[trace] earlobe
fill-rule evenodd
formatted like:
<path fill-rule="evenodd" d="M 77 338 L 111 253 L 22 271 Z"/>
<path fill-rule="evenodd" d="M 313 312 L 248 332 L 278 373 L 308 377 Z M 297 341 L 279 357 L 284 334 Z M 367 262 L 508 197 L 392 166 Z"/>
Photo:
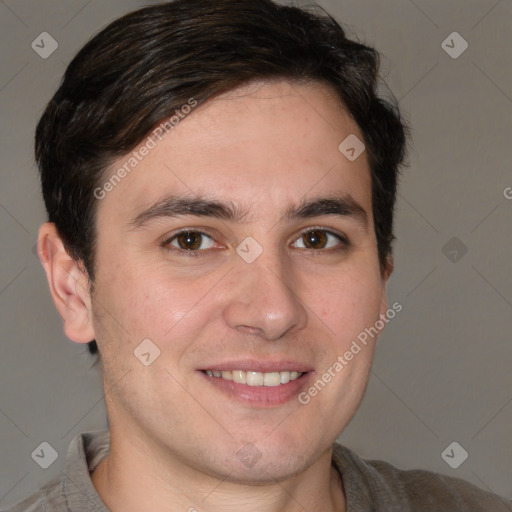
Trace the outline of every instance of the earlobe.
<path fill-rule="evenodd" d="M 39 258 L 45 270 L 52 297 L 58 311 L 64 321 L 64 332 L 68 338 L 78 343 L 86 343 L 95 339 L 91 310 L 91 299 L 87 273 L 67 252 L 54 224 L 46 223 L 40 227 L 39 232 L 37 248 Z"/>
<path fill-rule="evenodd" d="M 382 275 L 382 290 L 381 294 L 380 315 L 380 319 L 386 318 L 388 309 L 387 304 L 387 283 L 390 276 L 393 271 L 394 265 L 393 258 L 390 254 L 386 258 L 386 265 Z"/>
<path fill-rule="evenodd" d="M 386 267 L 384 273 L 384 277 L 383 275 L 386 284 L 388 280 L 393 271 L 394 267 L 394 263 L 393 256 L 391 255 L 387 255 L 386 258 Z"/>

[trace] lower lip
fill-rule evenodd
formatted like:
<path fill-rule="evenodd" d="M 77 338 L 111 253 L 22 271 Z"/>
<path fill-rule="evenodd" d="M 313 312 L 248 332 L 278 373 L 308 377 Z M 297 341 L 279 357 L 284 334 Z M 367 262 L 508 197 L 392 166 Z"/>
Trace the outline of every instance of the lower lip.
<path fill-rule="evenodd" d="M 306 386 L 313 372 L 307 372 L 296 379 L 277 386 L 250 386 L 246 384 L 237 383 L 231 380 L 227 380 L 220 377 L 211 377 L 201 371 L 200 374 L 217 389 L 230 397 L 253 407 L 259 407 L 263 408 L 277 406 L 281 405 L 297 397 L 301 389 Z"/>

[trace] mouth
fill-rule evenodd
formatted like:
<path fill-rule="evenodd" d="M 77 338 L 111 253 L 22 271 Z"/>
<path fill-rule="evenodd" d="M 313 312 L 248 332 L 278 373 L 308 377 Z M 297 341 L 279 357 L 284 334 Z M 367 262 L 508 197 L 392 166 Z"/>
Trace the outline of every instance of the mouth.
<path fill-rule="evenodd" d="M 210 377 L 219 378 L 228 381 L 232 381 L 235 383 L 255 387 L 259 386 L 274 387 L 286 384 L 299 378 L 307 372 L 300 372 L 295 370 L 291 371 L 285 371 L 263 372 L 252 370 L 247 371 L 243 370 L 226 370 L 222 371 L 218 370 L 203 370 L 203 373 Z"/>
<path fill-rule="evenodd" d="M 248 361 L 230 364 L 216 365 L 198 372 L 210 387 L 217 393 L 231 400 L 253 408 L 265 408 L 279 406 L 296 399 L 301 390 L 308 386 L 315 372 L 309 368 L 299 364 L 288 363 L 280 364 L 276 362 L 271 364 L 261 363 L 252 364 Z"/>

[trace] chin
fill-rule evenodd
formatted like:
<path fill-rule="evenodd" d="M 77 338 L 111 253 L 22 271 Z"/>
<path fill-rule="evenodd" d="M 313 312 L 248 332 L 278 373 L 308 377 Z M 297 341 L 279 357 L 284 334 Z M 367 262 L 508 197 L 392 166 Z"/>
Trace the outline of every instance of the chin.
<path fill-rule="evenodd" d="M 310 439 L 305 442 L 299 442 L 291 438 L 280 443 L 271 442 L 268 438 L 257 443 L 247 443 L 238 447 L 228 458 L 224 458 L 222 466 L 223 479 L 234 483 L 252 485 L 264 485 L 273 484 L 290 479 L 303 472 L 317 460 L 326 451 L 321 449 L 315 451 Z"/>

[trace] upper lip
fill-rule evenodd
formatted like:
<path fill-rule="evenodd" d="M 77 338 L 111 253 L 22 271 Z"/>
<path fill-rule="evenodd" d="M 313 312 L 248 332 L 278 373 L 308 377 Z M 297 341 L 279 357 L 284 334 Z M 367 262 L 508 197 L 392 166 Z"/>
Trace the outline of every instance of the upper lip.
<path fill-rule="evenodd" d="M 234 360 L 211 363 L 201 368 L 202 371 L 208 370 L 227 371 L 232 370 L 253 371 L 265 373 L 288 371 L 296 371 L 303 373 L 311 371 L 313 369 L 308 365 L 302 363 L 289 360 L 275 360 L 275 361 L 251 359 L 245 359 L 243 360 Z"/>

